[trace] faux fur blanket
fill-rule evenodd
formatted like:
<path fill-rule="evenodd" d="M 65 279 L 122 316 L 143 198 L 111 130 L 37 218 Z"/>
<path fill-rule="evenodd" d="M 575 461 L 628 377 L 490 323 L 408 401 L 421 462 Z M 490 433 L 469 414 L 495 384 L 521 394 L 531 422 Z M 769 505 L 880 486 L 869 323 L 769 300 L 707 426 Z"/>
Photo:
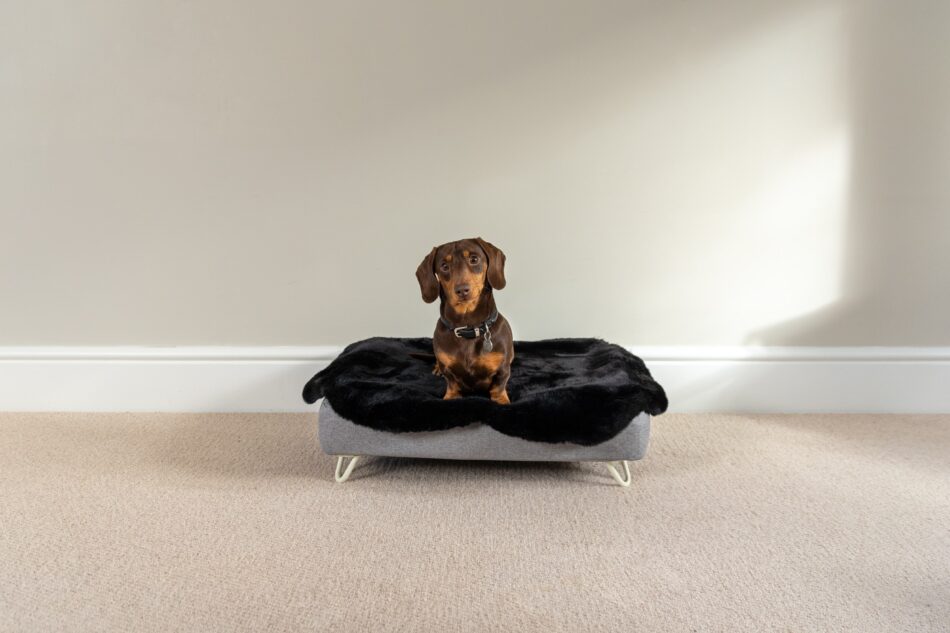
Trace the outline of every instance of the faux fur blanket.
<path fill-rule="evenodd" d="M 655 382 L 642 360 L 620 347 L 597 339 L 559 339 L 514 343 L 515 355 L 508 384 L 510 405 L 498 405 L 486 397 L 472 396 L 443 401 L 446 380 L 433 374 L 432 340 L 428 338 L 385 338 L 377 337 L 351 344 L 326 368 L 314 376 L 303 389 L 303 399 L 309 404 L 324 396 L 336 412 L 355 423 L 379 430 L 401 432 L 442 430 L 481 422 L 505 434 L 539 442 L 571 442 L 584 445 L 595 445 L 618 435 L 641 411 L 655 416 L 667 410 L 667 398 L 661 386 Z"/>

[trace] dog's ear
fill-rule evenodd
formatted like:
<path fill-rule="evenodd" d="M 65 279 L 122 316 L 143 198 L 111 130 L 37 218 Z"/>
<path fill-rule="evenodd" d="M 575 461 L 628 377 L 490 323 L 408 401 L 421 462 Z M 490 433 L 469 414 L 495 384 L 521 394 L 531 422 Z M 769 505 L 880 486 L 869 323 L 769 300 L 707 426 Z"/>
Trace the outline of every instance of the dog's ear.
<path fill-rule="evenodd" d="M 440 285 L 434 271 L 434 260 L 438 249 L 434 246 L 431 251 L 423 260 L 418 267 L 415 273 L 421 290 L 423 300 L 429 304 L 439 297 Z"/>
<path fill-rule="evenodd" d="M 492 244 L 479 237 L 474 239 L 485 252 L 488 259 L 487 277 L 490 285 L 493 289 L 501 290 L 506 286 L 505 270 L 505 265 L 506 257 L 503 251 Z"/>

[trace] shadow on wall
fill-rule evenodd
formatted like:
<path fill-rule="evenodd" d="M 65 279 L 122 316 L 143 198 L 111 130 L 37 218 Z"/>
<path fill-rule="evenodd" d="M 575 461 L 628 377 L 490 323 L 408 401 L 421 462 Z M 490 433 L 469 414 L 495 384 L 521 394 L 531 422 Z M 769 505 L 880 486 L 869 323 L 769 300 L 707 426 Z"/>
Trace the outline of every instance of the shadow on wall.
<path fill-rule="evenodd" d="M 745 342 L 769 346 L 917 346 L 950 344 L 950 301 L 938 289 L 950 289 L 950 189 L 946 185 L 946 167 L 950 162 L 950 78 L 944 62 L 950 57 L 950 4 L 938 2 L 921 3 L 851 2 L 846 7 L 848 117 L 850 166 L 847 184 L 847 220 L 842 235 L 840 271 L 827 270 L 827 276 L 840 275 L 838 298 L 821 308 L 750 333 Z M 941 246 L 933 236 L 943 236 L 945 243 Z"/>
<path fill-rule="evenodd" d="M 790 287 L 789 294 L 799 296 L 786 304 L 792 308 L 820 295 L 828 298 L 822 306 L 750 332 L 743 341 L 747 345 L 788 347 L 925 346 L 950 345 L 950 212 L 950 189 L 945 168 L 950 162 L 950 78 L 944 61 L 950 57 L 950 3 L 838 2 L 845 104 L 841 129 L 819 143 L 819 150 L 798 163 L 790 160 L 788 172 L 776 180 L 780 185 L 756 207 L 763 213 L 784 205 L 786 214 L 798 214 L 810 233 L 788 236 L 789 241 L 802 240 L 815 252 L 811 262 L 794 261 L 796 266 L 814 266 L 798 279 L 770 279 L 763 282 L 776 288 L 805 281 L 812 288 Z M 792 363 L 759 363 L 751 362 L 695 364 L 671 371 L 672 405 L 677 410 L 704 409 L 713 401 L 718 409 L 775 411 L 774 394 L 780 388 L 785 402 L 801 402 L 801 410 L 892 411 L 894 391 L 925 393 L 934 376 L 921 366 L 906 366 L 898 386 L 887 371 L 868 371 L 858 362 L 842 372 L 845 363 L 811 364 L 807 381 Z M 840 208 L 844 216 L 840 225 L 821 216 Z M 784 256 L 803 251 L 796 242 Z M 662 377 L 664 362 L 651 364 Z"/>

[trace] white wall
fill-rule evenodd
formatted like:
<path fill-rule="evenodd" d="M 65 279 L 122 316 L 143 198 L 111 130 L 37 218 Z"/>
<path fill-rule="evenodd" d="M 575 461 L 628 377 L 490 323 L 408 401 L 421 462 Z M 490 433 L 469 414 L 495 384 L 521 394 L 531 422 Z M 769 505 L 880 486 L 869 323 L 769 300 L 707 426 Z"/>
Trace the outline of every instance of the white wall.
<path fill-rule="evenodd" d="M 428 335 L 437 312 L 420 301 L 413 271 L 432 244 L 479 234 L 507 251 L 509 286 L 497 298 L 520 338 L 599 336 L 628 345 L 939 346 L 950 342 L 950 3 L 862 1 L 579 2 L 550 0 L 467 2 L 67 2 L 37 1 L 0 3 L 0 346 L 97 345 L 336 345 L 372 335 Z"/>

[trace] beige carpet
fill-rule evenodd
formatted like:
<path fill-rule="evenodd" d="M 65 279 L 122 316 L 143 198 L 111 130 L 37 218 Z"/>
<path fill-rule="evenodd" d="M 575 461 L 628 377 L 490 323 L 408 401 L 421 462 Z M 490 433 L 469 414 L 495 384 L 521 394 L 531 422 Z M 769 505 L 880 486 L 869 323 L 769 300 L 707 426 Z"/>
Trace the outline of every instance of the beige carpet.
<path fill-rule="evenodd" d="M 664 416 L 655 420 L 650 454 L 634 466 L 634 487 L 622 490 L 599 465 L 472 463 L 368 459 L 345 485 L 332 483 L 332 460 L 316 448 L 314 415 L 174 415 L 0 414 L 0 631 L 295 631 L 588 631 L 950 631 L 950 416 Z"/>

